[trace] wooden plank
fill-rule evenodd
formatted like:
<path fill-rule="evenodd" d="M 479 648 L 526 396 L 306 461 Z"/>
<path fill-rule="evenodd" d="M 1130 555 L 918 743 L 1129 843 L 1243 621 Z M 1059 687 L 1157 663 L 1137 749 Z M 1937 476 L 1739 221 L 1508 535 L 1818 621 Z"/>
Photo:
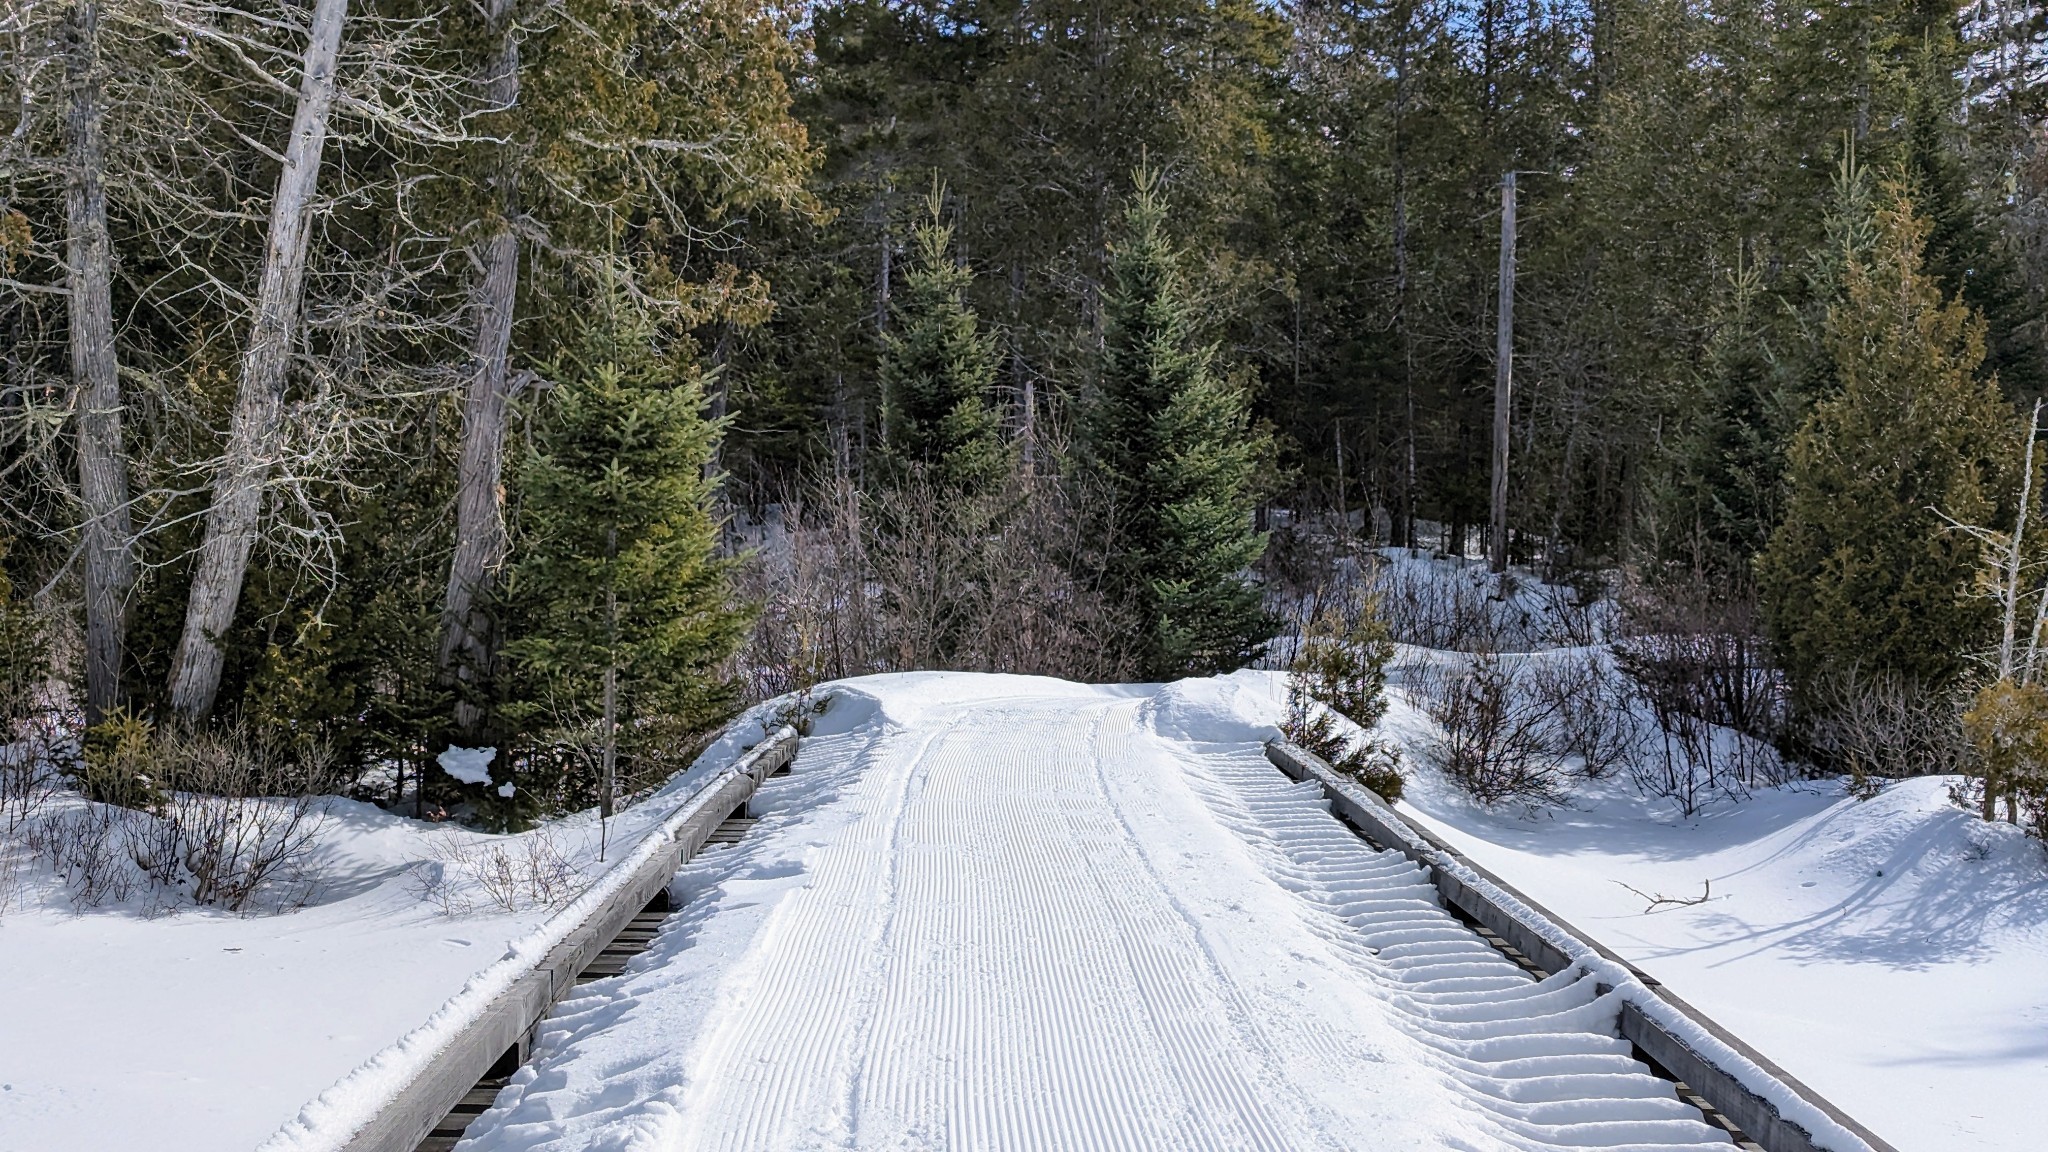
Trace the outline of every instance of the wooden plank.
<path fill-rule="evenodd" d="M 1775 1106 L 1721 1071 L 1713 1062 L 1644 1014 L 1636 1004 L 1628 1003 L 1623 1007 L 1620 1019 L 1620 1034 L 1671 1075 L 1690 1086 L 1754 1142 L 1769 1152 L 1825 1152 L 1804 1129 L 1781 1118 Z M 1721 1090 L 1711 1095 L 1704 1088 L 1715 1084 Z M 1880 1141 L 1872 1147 L 1884 1149 Z"/>
<path fill-rule="evenodd" d="M 453 1038 L 420 1074 L 397 1091 L 385 1105 L 342 1146 L 348 1152 L 412 1152 L 503 1056 L 512 1051 L 523 1063 L 549 1009 L 575 987 L 578 974 L 669 884 L 679 867 L 699 850 L 711 831 L 766 778 L 793 760 L 800 742 L 795 730 L 785 727 L 708 782 L 674 810 L 683 817 L 670 842 L 651 855 L 569 934 Z"/>
<path fill-rule="evenodd" d="M 1574 965 L 1570 957 L 1547 933 L 1497 902 L 1444 865 L 1452 861 L 1542 917 L 1586 949 L 1626 969 L 1654 995 L 1681 1015 L 1864 1142 L 1872 1152 L 1897 1151 L 1847 1114 L 1612 951 L 1404 817 L 1368 788 L 1340 775 L 1322 759 L 1290 742 L 1272 741 L 1266 744 L 1267 759 L 1292 779 L 1320 783 L 1333 811 L 1381 848 L 1398 852 L 1424 867 L 1447 907 L 1462 913 L 1510 944 L 1545 972 L 1554 973 Z M 1768 1152 L 1829 1152 L 1802 1127 L 1780 1116 L 1776 1107 L 1632 1003 L 1621 1014 L 1619 1033 L 1724 1115 Z"/>

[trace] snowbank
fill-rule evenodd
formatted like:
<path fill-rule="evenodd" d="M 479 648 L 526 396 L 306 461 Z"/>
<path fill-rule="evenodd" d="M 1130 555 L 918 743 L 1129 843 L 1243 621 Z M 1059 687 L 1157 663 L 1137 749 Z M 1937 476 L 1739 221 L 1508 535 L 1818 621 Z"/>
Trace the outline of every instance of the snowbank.
<path fill-rule="evenodd" d="M 150 916 L 140 904 L 75 913 L 55 876 L 25 870 L 0 928 L 0 966 L 13 988 L 34 990 L 0 1003 L 0 1152 L 89 1152 L 125 1148 L 201 1152 L 238 1148 L 319 1146 L 380 1098 L 376 1094 L 456 1027 L 567 924 L 604 883 L 567 908 L 517 898 L 505 904 L 483 891 L 429 892 L 429 879 L 459 876 L 447 862 L 494 849 L 516 855 L 539 837 L 568 865 L 572 895 L 630 856 L 697 785 L 763 736 L 772 708 L 748 713 L 678 778 L 613 821 L 603 862 L 595 813 L 578 814 L 516 837 L 492 837 L 450 825 L 421 824 L 360 803 L 331 799 L 313 865 L 324 881 L 312 905 L 283 916 L 240 917 L 202 908 Z"/>
<path fill-rule="evenodd" d="M 1832 782 L 1773 789 L 1682 822 L 1618 788 L 1586 788 L 1572 807 L 1527 817 L 1477 810 L 1423 773 L 1400 808 L 1483 866 L 1498 872 L 1695 1005 L 1905 1152 L 2034 1149 L 2048 1114 L 2048 947 L 2048 864 L 2039 845 L 2009 827 L 1984 825 L 1948 802 L 1946 778 L 1903 781 L 1868 803 L 1849 798 Z M 1649 906 L 1651 897 L 1696 898 L 1711 897 L 1693 906 Z"/>

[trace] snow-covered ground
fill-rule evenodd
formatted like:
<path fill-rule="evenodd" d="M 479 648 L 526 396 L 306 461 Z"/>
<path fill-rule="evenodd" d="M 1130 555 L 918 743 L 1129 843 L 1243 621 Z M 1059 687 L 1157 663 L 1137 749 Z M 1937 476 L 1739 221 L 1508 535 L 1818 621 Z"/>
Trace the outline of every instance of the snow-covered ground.
<path fill-rule="evenodd" d="M 0 1078 L 0 1152 L 216 1152 L 257 1147 L 284 1127 L 307 1134 L 302 1108 L 328 1093 L 316 1116 L 345 1116 L 348 1108 L 330 1089 L 355 1071 L 399 1064 L 461 1022 L 458 1016 L 559 933 L 555 913 L 624 857 L 697 782 L 734 759 L 741 739 L 762 734 L 751 715 L 676 782 L 613 821 L 603 863 L 594 813 L 571 817 L 522 836 L 501 837 L 403 819 L 364 804 L 329 799 L 310 872 L 320 879 L 310 905 L 282 915 L 241 916 L 199 907 L 166 908 L 149 893 L 136 893 L 126 905 L 76 910 L 61 879 L 25 861 L 18 842 L 0 845 Z M 479 869 L 504 852 L 517 892 L 481 884 Z"/>
<path fill-rule="evenodd" d="M 2028 1151 L 2042 1148 L 2048 1126 L 2048 862 L 2040 845 L 2009 826 L 1983 824 L 1949 802 L 1947 778 L 1903 780 L 1868 802 L 1847 797 L 1836 782 L 1816 782 L 1766 790 L 1684 820 L 1616 782 L 1582 786 L 1571 807 L 1531 815 L 1479 811 L 1428 773 L 1419 773 L 1400 809 L 1668 986 L 1905 1152 Z M 1682 899 L 1711 896 L 1695 906 L 1658 906 L 1639 893 Z"/>
<path fill-rule="evenodd" d="M 848 681 L 788 777 L 768 782 L 755 801 L 762 820 L 741 845 L 699 856 L 676 881 L 686 905 L 623 977 L 591 984 L 561 1006 L 530 1063 L 470 1131 L 464 1149 L 798 1149 L 1663 1148 L 1726 1143 L 1612 1036 L 1617 1004 L 1567 976 L 1537 984 L 1448 917 L 1413 864 L 1372 850 L 1330 816 L 1317 789 L 1287 781 L 1261 755 L 1270 727 L 1237 714 L 1225 684 L 1199 680 L 1158 689 L 1096 688 L 1019 677 L 917 674 Z"/>
<path fill-rule="evenodd" d="M 1718 1139 L 1611 1039 L 1613 1009 L 1581 981 L 1531 982 L 1444 915 L 1413 867 L 1368 849 L 1259 754 L 1286 710 L 1282 674 L 1250 671 L 1177 685 L 1091 688 L 1036 678 L 922 673 L 842 683 L 790 775 L 769 781 L 756 802 L 763 822 L 737 847 L 705 853 L 676 879 L 682 910 L 624 976 L 583 987 L 550 1021 L 536 1058 L 472 1131 L 471 1149 L 1194 1147 L 1397 1148 L 1660 1147 Z M 1477 809 L 1427 767 L 1428 720 L 1398 688 L 1382 730 L 1408 751 L 1406 812 L 1692 1002 L 1906 1152 L 2036 1149 L 2048 1112 L 2048 863 L 2039 844 L 1952 807 L 1942 779 L 1906 781 L 1860 803 L 1825 781 L 1772 789 L 1683 818 L 1615 778 L 1574 784 L 1569 803 L 1538 811 Z M 309 908 L 279 917 L 67 907 L 54 876 L 15 874 L 0 921 L 0 1150 L 322 1148 L 497 978 L 559 923 L 545 906 L 499 907 L 472 881 L 436 888 L 420 881 L 470 849 L 521 844 L 334 801 L 322 839 L 324 887 Z M 613 861 L 760 726 L 751 723 L 614 829 Z M 598 872 L 588 819 L 548 828 L 582 885 Z M 1410 648 L 1404 661 L 1453 659 Z"/>
<path fill-rule="evenodd" d="M 1408 785 L 1400 810 L 1670 988 L 1904 1152 L 2032 1152 L 2048 1128 L 2048 851 L 2012 826 L 1984 824 L 1949 801 L 1949 777 L 1899 781 L 1868 802 L 1849 797 L 1837 781 L 1806 781 L 1719 802 L 1687 820 L 1668 802 L 1644 798 L 1618 773 L 1599 781 L 1576 780 L 1568 803 L 1540 809 L 1478 807 L 1431 768 L 1425 747 L 1431 723 L 1398 687 L 1381 729 L 1404 747 Z M 1285 710 L 1284 675 L 1245 671 L 1216 683 L 1244 721 L 1278 723 Z M 1706 895 L 1696 906 L 1650 905 L 1657 896 L 1689 901 Z M 1404 662 L 1443 658 L 1408 649 Z"/>

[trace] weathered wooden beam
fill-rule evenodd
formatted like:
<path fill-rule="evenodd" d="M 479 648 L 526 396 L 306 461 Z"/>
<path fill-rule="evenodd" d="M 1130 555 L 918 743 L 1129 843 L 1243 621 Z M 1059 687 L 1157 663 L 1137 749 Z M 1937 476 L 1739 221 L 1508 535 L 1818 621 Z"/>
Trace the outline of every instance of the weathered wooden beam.
<path fill-rule="evenodd" d="M 667 842 L 644 860 L 529 970 L 498 996 L 342 1146 L 346 1152 L 412 1152 L 474 1085 L 509 1054 L 513 1063 L 523 1063 L 549 1010 L 575 987 L 576 976 L 667 886 L 679 868 L 702 848 L 712 831 L 766 779 L 791 762 L 800 742 L 796 730 L 785 727 L 708 781 L 674 810 L 650 836 L 667 837 Z"/>

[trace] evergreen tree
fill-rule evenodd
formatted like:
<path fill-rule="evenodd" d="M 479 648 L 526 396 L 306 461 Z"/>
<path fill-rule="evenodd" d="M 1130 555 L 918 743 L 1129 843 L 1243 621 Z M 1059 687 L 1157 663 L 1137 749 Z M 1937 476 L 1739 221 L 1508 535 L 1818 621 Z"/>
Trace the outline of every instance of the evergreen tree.
<path fill-rule="evenodd" d="M 1786 447 L 1797 424 L 1797 399 L 1770 345 L 1768 328 L 1758 315 L 1761 278 L 1754 264 L 1740 264 L 1731 276 L 1731 293 L 1707 350 L 1703 379 L 1705 408 L 1699 423 L 1680 440 L 1659 552 L 1663 559 L 1685 563 L 1705 577 L 1748 585 L 1752 561 L 1764 548 L 1780 517 Z"/>
<path fill-rule="evenodd" d="M 1943 516 L 1965 523 L 1988 523 L 2000 494 L 2009 488 L 2004 443 L 2013 416 L 1993 380 L 1977 373 L 1985 355 L 1984 323 L 1957 298 L 1945 299 L 1923 261 L 1930 224 L 1916 214 L 1903 188 L 1894 188 L 1876 214 L 1873 246 L 1845 261 L 1843 299 L 1828 311 L 1825 340 L 1838 390 L 1816 404 L 1790 446 L 1786 513 L 1759 562 L 1759 582 L 1771 639 L 1796 687 L 1809 701 L 1830 676 L 1892 674 L 1930 688 L 1954 681 L 1970 649 L 1989 638 L 1993 605 L 1970 593 L 1979 558 L 1977 544 L 1968 534 L 1947 530 Z"/>
<path fill-rule="evenodd" d="M 1244 573 L 1262 554 L 1266 538 L 1252 529 L 1255 476 L 1271 450 L 1267 438 L 1252 429 L 1245 380 L 1219 372 L 1216 347 L 1199 343 L 1177 253 L 1165 234 L 1167 208 L 1155 173 L 1141 168 L 1119 239 L 1110 246 L 1103 351 L 1098 380 L 1083 415 L 1083 465 L 1108 496 L 1116 521 L 1116 555 L 1109 570 L 1113 595 L 1134 609 L 1143 627 L 1139 667 L 1152 678 L 1207 674 L 1236 667 L 1259 654 L 1274 626 Z"/>
<path fill-rule="evenodd" d="M 39 710 L 38 696 L 43 691 L 48 662 L 40 630 L 28 606 L 16 601 L 5 564 L 11 541 L 4 532 L 0 532 L 0 738 L 11 743 L 26 738 L 19 728 Z"/>
<path fill-rule="evenodd" d="M 517 476 L 517 560 L 507 580 L 509 640 L 504 649 L 513 666 L 514 695 L 502 709 L 508 737 L 539 747 L 526 764 L 567 801 L 608 800 L 592 772 L 600 750 L 616 741 L 620 780 L 631 781 L 676 733 L 712 721 L 727 704 L 728 687 L 715 666 L 733 651 L 746 619 L 729 601 L 728 562 L 719 558 L 712 500 L 717 477 L 708 468 L 721 428 L 705 417 L 704 372 L 659 354 L 646 324 L 595 320 L 574 355 L 556 361 L 553 393 L 536 411 L 537 437 Z"/>
<path fill-rule="evenodd" d="M 992 337 L 979 331 L 977 316 L 965 298 L 974 274 L 951 257 L 952 229 L 941 222 L 943 191 L 935 185 L 929 202 L 930 216 L 914 233 L 915 262 L 903 277 L 903 291 L 892 307 L 892 329 L 884 335 L 879 368 L 887 455 L 899 474 L 914 474 L 952 494 L 982 491 L 1001 478 L 1005 463 L 998 414 L 989 401 L 996 374 L 996 348 Z"/>

